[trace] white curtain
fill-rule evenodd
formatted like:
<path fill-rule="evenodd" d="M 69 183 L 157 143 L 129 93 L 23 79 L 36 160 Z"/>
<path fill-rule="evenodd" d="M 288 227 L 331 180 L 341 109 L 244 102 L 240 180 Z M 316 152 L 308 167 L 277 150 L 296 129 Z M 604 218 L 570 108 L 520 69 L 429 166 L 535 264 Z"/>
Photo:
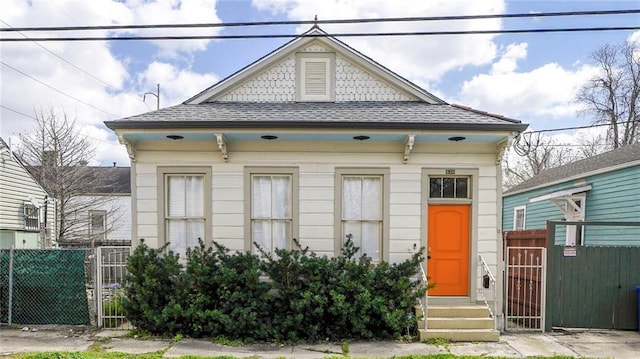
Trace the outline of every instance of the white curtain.
<path fill-rule="evenodd" d="M 257 243 L 267 252 L 272 253 L 277 248 L 288 248 L 292 235 L 292 198 L 291 177 L 284 175 L 253 175 L 252 180 L 252 240 Z"/>
<path fill-rule="evenodd" d="M 365 253 L 377 262 L 380 258 L 380 245 L 382 229 L 382 178 L 378 176 L 345 176 L 343 179 L 343 196 L 342 209 L 343 231 L 343 241 L 345 241 L 347 235 L 351 235 L 354 245 L 360 248 L 359 254 Z"/>
<path fill-rule="evenodd" d="M 171 175 L 167 177 L 167 222 L 166 231 L 167 241 L 171 242 L 168 248 L 176 253 L 180 254 L 181 258 L 185 258 L 186 254 L 186 249 L 198 245 L 198 239 L 205 240 L 204 235 L 205 230 L 204 211 L 204 176 L 200 175 L 193 175 L 189 176 L 179 175 Z"/>

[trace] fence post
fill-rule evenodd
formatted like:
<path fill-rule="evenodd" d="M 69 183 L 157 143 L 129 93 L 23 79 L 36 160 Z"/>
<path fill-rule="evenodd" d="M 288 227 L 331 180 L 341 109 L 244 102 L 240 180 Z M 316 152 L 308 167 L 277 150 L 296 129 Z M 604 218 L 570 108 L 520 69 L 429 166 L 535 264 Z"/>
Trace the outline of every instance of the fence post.
<path fill-rule="evenodd" d="M 549 278 L 556 278 L 555 269 L 552 264 L 554 256 L 554 250 L 556 233 L 556 224 L 552 221 L 546 221 L 547 235 L 547 240 L 546 238 L 547 250 L 546 261 L 547 271 L 545 281 Z M 552 284 L 546 286 L 545 300 L 544 327 L 543 332 L 552 332 L 553 328 L 553 308 L 552 299 L 556 294 L 554 285 Z"/>
<path fill-rule="evenodd" d="M 9 252 L 9 262 L 8 285 L 8 325 L 11 326 L 12 324 L 12 317 L 13 283 L 13 275 L 14 245 L 11 245 Z"/>

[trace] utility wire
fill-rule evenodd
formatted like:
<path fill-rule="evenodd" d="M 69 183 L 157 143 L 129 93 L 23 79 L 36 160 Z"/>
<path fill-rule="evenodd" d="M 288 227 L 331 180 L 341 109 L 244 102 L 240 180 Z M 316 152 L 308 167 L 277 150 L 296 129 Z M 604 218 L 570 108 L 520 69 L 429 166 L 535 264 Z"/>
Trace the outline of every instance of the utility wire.
<path fill-rule="evenodd" d="M 103 80 L 92 74 L 77 66 L 56 53 L 46 47 L 31 39 L 21 31 L 17 31 L 25 38 L 31 40 L 34 44 L 56 57 L 69 65 L 75 69 L 81 72 L 112 89 L 119 90 L 119 89 Z M 125 94 L 128 96 L 138 101 L 142 100 L 133 96 L 129 94 Z M 11 27 L 11 25 L 4 21 L 0 19 L 0 21 L 7 26 Z"/>
<path fill-rule="evenodd" d="M 611 125 L 613 124 L 608 123 L 606 124 L 596 124 L 581 126 L 568 127 L 560 128 L 547 129 L 531 131 L 527 132 L 523 132 L 523 134 L 533 134 L 538 133 L 553 132 L 570 130 L 585 129 L 596 127 L 612 126 Z M 616 123 L 616 125 L 628 123 L 632 122 L 636 122 L 634 121 L 621 121 Z"/>
<path fill-rule="evenodd" d="M 154 36 L 108 36 L 86 37 L 36 37 L 28 39 L 20 38 L 0 38 L 0 42 L 48 41 L 128 41 L 151 40 L 191 40 L 258 39 L 281 38 L 317 38 L 330 36 L 333 37 L 378 37 L 401 36 L 424 36 L 447 35 L 467 35 L 490 34 L 546 33 L 569 32 L 587 32 L 606 31 L 639 30 L 640 26 L 615 26 L 611 27 L 592 27 L 570 28 L 548 28 L 526 29 L 492 30 L 467 30 L 445 31 L 389 32 L 359 33 L 347 33 L 325 34 L 310 33 L 300 34 L 266 34 L 244 35 L 202 35 Z"/>
<path fill-rule="evenodd" d="M 529 18 L 571 16 L 600 15 L 616 15 L 635 14 L 640 13 L 640 9 L 627 9 L 623 10 L 580 11 L 527 13 L 470 15 L 418 17 L 367 18 L 331 20 L 304 20 L 296 21 L 292 20 L 276 21 L 246 22 L 220 23 L 176 24 L 121 25 L 85 26 L 43 27 L 0 28 L 0 31 L 6 32 L 23 31 L 76 31 L 99 30 L 131 30 L 136 29 L 185 28 L 199 28 L 206 27 L 210 28 L 221 27 L 236 27 L 259 26 L 286 25 L 299 25 L 346 24 L 374 23 L 385 22 L 412 22 L 435 21 L 468 20 L 504 18 Z"/>
<path fill-rule="evenodd" d="M 2 108 L 20 115 L 33 120 L 39 120 L 36 117 L 26 114 L 25 113 L 6 106 L 1 104 L 0 103 L 0 108 Z M 120 146 L 120 144 L 116 143 L 106 140 L 91 136 L 87 135 L 84 135 L 85 137 L 93 139 L 108 144 L 116 146 Z"/>
<path fill-rule="evenodd" d="M 114 117 L 121 117 L 110 112 L 97 107 L 91 104 L 58 89 L 30 75 L 12 66 L 7 64 L 3 61 L 0 60 L 0 64 L 1 64 L 23 75 L 24 76 L 29 78 L 57 92 L 74 100 L 92 108 L 107 114 Z"/>

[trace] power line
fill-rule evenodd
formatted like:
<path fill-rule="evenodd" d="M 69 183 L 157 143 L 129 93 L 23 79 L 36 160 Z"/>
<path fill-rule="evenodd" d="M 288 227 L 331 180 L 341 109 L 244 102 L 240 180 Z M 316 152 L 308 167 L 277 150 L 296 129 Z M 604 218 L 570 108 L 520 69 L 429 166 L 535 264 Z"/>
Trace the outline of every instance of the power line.
<path fill-rule="evenodd" d="M 567 127 L 561 128 L 547 129 L 525 132 L 522 133 L 524 134 L 533 134 L 538 133 L 553 132 L 571 130 L 585 129 L 597 127 L 611 126 L 612 124 L 608 123 L 606 124 L 596 124 L 581 126 Z M 616 125 L 624 124 L 627 123 L 634 122 L 636 121 L 621 121 L 616 123 Z"/>
<path fill-rule="evenodd" d="M 22 112 L 8 107 L 0 104 L 0 108 L 3 108 L 7 110 L 23 116 L 33 120 L 37 120 L 38 119 L 30 115 L 26 114 Z"/>
<path fill-rule="evenodd" d="M 18 31 L 23 37 L 32 41 L 36 45 L 66 63 L 71 66 L 75 69 L 81 72 L 112 89 L 117 90 L 119 89 L 112 85 L 92 74 L 77 66 L 56 53 L 46 47 L 31 39 L 26 35 L 20 31 Z M 126 95 L 139 101 L 141 100 L 127 93 Z M 11 25 L 0 19 L 0 21 L 7 26 L 11 27 Z"/>
<path fill-rule="evenodd" d="M 1 64 L 23 75 L 24 76 L 29 78 L 57 92 L 74 100 L 92 108 L 107 114 L 114 117 L 121 117 L 110 112 L 97 107 L 89 103 L 75 97 L 56 88 L 16 68 L 0 60 L 0 64 Z"/>
<path fill-rule="evenodd" d="M 199 28 L 263 26 L 284 25 L 302 25 L 345 24 L 373 23 L 386 22 L 412 22 L 435 21 L 470 20 L 485 19 L 508 18 L 527 18 L 573 16 L 600 15 L 616 15 L 635 14 L 640 13 L 640 9 L 626 9 L 622 10 L 575 11 L 565 12 L 551 12 L 527 13 L 471 15 L 445 16 L 417 17 L 368 18 L 325 20 L 302 20 L 296 21 L 292 20 L 276 21 L 246 22 L 220 23 L 176 24 L 121 25 L 83 26 L 43 27 L 0 28 L 1 32 L 30 31 L 79 31 L 102 30 L 119 30 L 175 28 Z"/>
<path fill-rule="evenodd" d="M 2 108 L 20 115 L 33 120 L 38 120 L 38 118 L 32 116 L 25 113 L 6 106 L 1 104 L 0 103 L 0 108 Z M 120 144 L 116 143 L 106 140 L 91 136 L 85 134 L 84 136 L 101 142 L 116 146 L 121 146 Z"/>
<path fill-rule="evenodd" d="M 611 27 L 592 27 L 570 28 L 547 28 L 525 29 L 491 30 L 471 30 L 437 31 L 395 32 L 353 33 L 319 34 L 315 33 L 295 34 L 266 34 L 244 35 L 202 35 L 154 36 L 108 36 L 86 37 L 35 37 L 30 39 L 18 38 L 0 38 L 0 42 L 48 41 L 128 41 L 151 40 L 204 40 L 253 39 L 286 38 L 315 38 L 331 36 L 332 37 L 378 37 L 401 36 L 425 36 L 448 35 L 466 35 L 499 34 L 540 33 L 579 32 L 615 31 L 630 30 L 639 30 L 640 26 L 613 26 Z"/>

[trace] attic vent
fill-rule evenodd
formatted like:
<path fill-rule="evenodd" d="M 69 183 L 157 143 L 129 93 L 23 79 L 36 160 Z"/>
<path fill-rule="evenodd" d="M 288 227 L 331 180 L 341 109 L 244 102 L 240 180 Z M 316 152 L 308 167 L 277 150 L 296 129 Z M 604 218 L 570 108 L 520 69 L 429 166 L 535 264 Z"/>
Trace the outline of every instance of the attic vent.
<path fill-rule="evenodd" d="M 305 91 L 304 96 L 327 96 L 327 62 L 324 61 L 320 62 L 313 61 L 305 62 L 305 71 L 304 75 Z"/>
<path fill-rule="evenodd" d="M 333 101 L 334 94 L 333 85 L 334 81 L 333 68 L 333 63 L 335 58 L 335 54 L 322 54 L 312 53 L 314 54 L 303 53 L 298 56 L 298 68 L 296 72 L 298 76 L 298 101 Z"/>

